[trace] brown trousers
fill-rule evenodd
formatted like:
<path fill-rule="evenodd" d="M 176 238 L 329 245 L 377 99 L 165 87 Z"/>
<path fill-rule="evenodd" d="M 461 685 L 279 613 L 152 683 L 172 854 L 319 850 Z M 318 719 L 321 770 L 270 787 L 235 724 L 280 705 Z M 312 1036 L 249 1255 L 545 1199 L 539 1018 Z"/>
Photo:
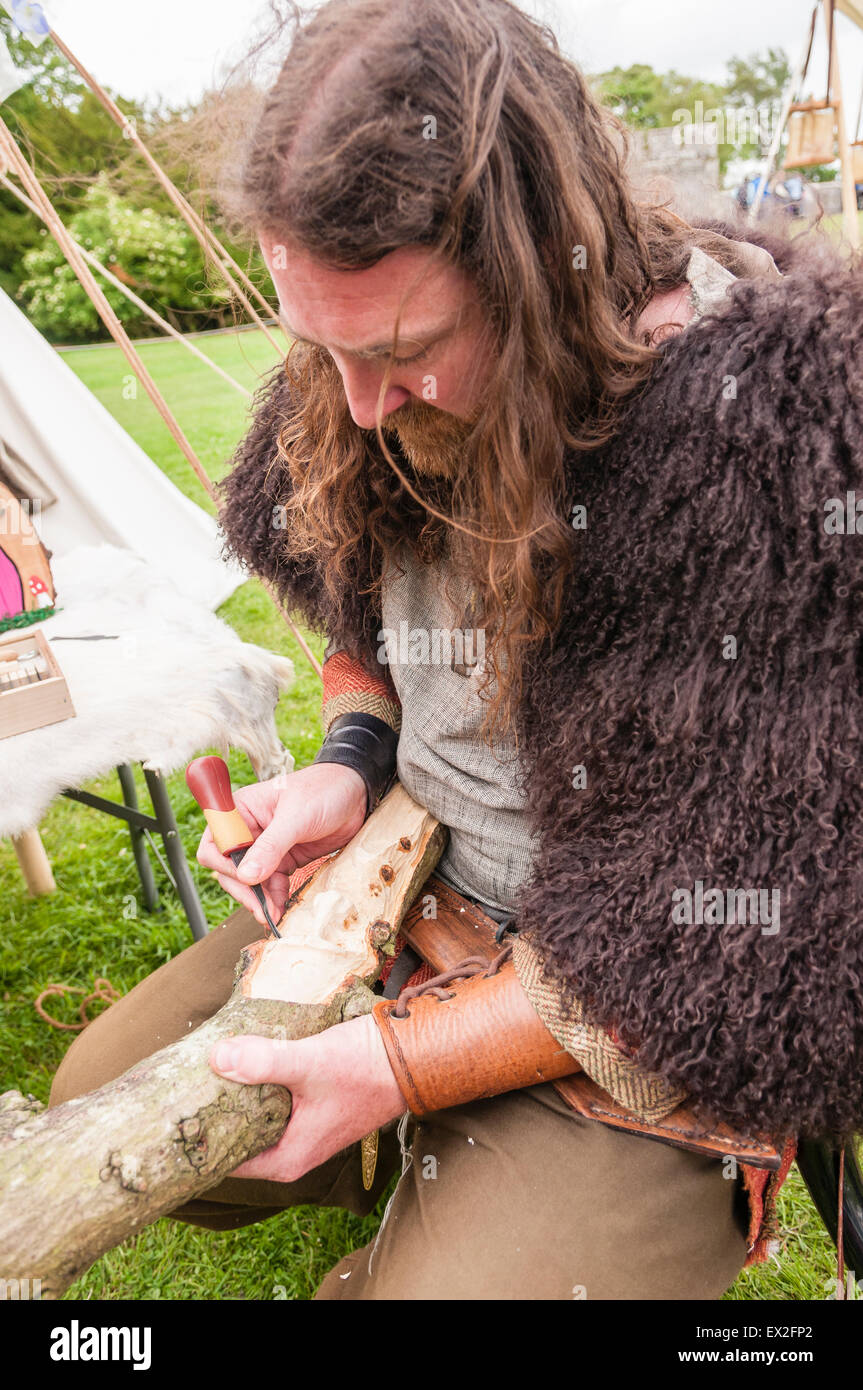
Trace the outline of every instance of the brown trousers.
<path fill-rule="evenodd" d="M 360 1216 L 371 1212 L 393 1174 L 406 1166 L 376 1242 L 347 1256 L 327 1275 L 315 1298 L 388 1300 L 563 1299 L 716 1299 L 734 1281 L 746 1258 L 747 1202 L 738 1182 L 723 1177 L 722 1162 L 608 1128 L 573 1113 L 549 1083 L 408 1120 L 408 1147 L 403 1157 L 395 1123 L 382 1132 L 376 1178 L 370 1193 L 363 1190 L 358 1144 L 344 1150 L 294 1183 L 229 1178 L 172 1214 L 176 1219 L 217 1230 L 231 1230 L 299 1204 L 341 1206 Z M 207 1019 L 227 1000 L 241 947 L 260 937 L 260 927 L 244 908 L 152 974 L 97 1019 L 73 1042 L 54 1079 L 52 1106 L 97 1088 Z"/>

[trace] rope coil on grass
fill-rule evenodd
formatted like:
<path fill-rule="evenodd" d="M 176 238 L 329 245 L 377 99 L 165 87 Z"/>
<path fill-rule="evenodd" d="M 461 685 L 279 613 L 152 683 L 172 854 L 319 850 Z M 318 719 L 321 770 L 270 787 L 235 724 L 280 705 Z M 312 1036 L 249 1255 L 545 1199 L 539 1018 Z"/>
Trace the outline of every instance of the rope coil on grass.
<path fill-rule="evenodd" d="M 106 977 L 95 977 L 93 990 L 89 993 L 82 987 L 75 987 L 60 983 L 49 984 L 39 995 L 34 1002 L 34 1007 L 41 1018 L 52 1027 L 67 1031 L 81 1031 L 95 1020 L 87 1015 L 87 1006 L 98 1000 L 104 1002 L 108 1007 L 122 997 L 122 993 L 115 988 Z M 68 994 L 79 994 L 84 995 L 79 1008 L 81 1023 L 66 1023 L 55 1018 L 44 1009 L 42 1001 L 52 995 L 58 995 L 62 997 Z"/>

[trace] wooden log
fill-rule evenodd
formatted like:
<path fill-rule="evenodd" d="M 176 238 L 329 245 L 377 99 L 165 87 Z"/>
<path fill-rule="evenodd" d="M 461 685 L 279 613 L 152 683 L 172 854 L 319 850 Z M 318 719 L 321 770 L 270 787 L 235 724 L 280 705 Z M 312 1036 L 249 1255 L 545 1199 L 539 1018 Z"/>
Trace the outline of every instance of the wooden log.
<path fill-rule="evenodd" d="M 98 1091 L 35 1114 L 36 1103 L 14 1091 L 0 1097 L 0 1279 L 41 1281 L 42 1298 L 59 1297 L 99 1256 L 146 1225 L 217 1184 L 242 1162 L 279 1141 L 290 1115 L 291 1099 L 286 1088 L 271 1085 L 245 1086 L 214 1074 L 207 1061 L 217 1039 L 242 1033 L 295 1040 L 369 1011 L 375 998 L 370 988 L 394 942 L 400 923 L 444 849 L 446 831 L 397 784 L 345 849 L 327 861 L 291 900 L 280 924 L 281 939 L 256 942 L 241 953 L 231 998 L 219 1012 L 184 1039 L 147 1058 Z"/>

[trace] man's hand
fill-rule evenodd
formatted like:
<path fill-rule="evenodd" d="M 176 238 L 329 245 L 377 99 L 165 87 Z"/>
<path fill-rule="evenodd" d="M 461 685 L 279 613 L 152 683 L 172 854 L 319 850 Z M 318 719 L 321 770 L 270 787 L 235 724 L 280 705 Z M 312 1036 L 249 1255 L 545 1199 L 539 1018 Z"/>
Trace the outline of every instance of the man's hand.
<path fill-rule="evenodd" d="M 235 793 L 236 806 L 256 838 L 238 867 L 217 849 L 209 828 L 204 832 L 197 853 L 198 862 L 213 870 L 223 889 L 249 909 L 263 928 L 265 924 L 262 909 L 248 885 L 262 883 L 271 914 L 278 922 L 288 896 L 290 875 L 299 867 L 343 847 L 360 830 L 366 816 L 367 796 L 364 781 L 354 769 L 338 764 L 321 763 L 239 789 Z"/>
<path fill-rule="evenodd" d="M 291 1091 L 293 1105 L 289 1123 L 279 1143 L 242 1164 L 231 1176 L 293 1182 L 335 1154 L 405 1112 L 408 1108 L 396 1081 L 376 1024 L 369 1014 L 331 1027 L 322 1033 L 295 1041 L 276 1041 L 256 1036 L 239 1036 L 217 1043 L 209 1058 L 213 1070 L 231 1080 L 252 1084 L 273 1083 L 282 1085 Z"/>

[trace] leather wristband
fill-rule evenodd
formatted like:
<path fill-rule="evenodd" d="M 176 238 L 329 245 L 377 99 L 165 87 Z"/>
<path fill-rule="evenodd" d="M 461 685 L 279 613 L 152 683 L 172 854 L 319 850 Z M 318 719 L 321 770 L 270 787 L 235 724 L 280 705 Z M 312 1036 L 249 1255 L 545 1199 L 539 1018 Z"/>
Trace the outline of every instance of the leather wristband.
<path fill-rule="evenodd" d="M 396 771 L 396 758 L 398 735 L 393 728 L 382 719 L 364 712 L 353 712 L 340 715 L 331 723 L 323 743 L 314 759 L 314 763 L 337 763 L 353 768 L 362 777 L 367 793 L 367 816 L 375 809 L 385 792 Z"/>
<path fill-rule="evenodd" d="M 431 992 L 406 1000 L 407 1016 L 397 1017 L 398 1001 L 378 999 L 371 1013 L 378 1027 L 399 1087 L 412 1114 L 421 1115 L 569 1075 L 580 1070 L 579 1063 L 562 1049 L 537 1014 L 517 978 L 511 961 L 507 961 L 498 971 L 448 983 L 444 992 L 453 996 L 444 1000 Z"/>

